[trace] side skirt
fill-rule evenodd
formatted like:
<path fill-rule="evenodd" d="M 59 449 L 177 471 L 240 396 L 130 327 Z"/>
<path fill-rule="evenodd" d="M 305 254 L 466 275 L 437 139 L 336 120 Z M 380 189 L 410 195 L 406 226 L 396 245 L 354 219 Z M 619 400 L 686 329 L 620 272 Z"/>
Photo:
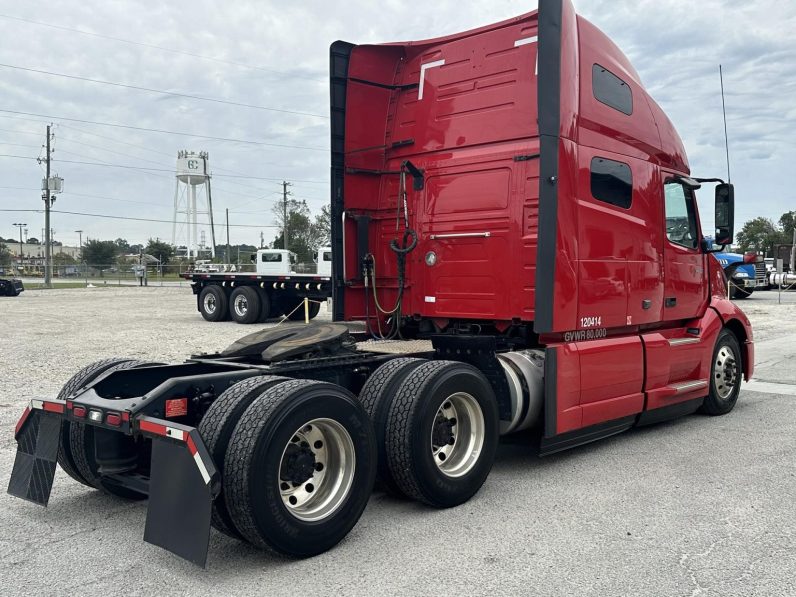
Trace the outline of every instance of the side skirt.
<path fill-rule="evenodd" d="M 542 438 L 540 449 L 540 456 L 546 456 L 578 446 L 596 441 L 625 431 L 633 426 L 636 421 L 636 416 L 635 415 L 564 433 L 550 438 Z"/>
<path fill-rule="evenodd" d="M 702 404 L 705 398 L 698 398 L 649 411 L 642 412 L 638 417 L 636 426 L 645 426 L 677 418 L 695 413 Z"/>

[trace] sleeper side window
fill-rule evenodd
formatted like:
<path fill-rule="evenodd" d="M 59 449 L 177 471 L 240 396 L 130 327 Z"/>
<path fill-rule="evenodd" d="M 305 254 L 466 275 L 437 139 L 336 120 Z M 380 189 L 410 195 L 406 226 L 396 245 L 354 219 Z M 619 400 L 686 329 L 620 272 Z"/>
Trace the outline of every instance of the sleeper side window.
<path fill-rule="evenodd" d="M 591 194 L 596 199 L 625 209 L 629 208 L 632 202 L 632 173 L 628 164 L 604 158 L 596 157 L 591 160 L 590 180 Z"/>
<path fill-rule="evenodd" d="M 282 253 L 262 253 L 261 261 L 266 262 L 273 263 L 282 261 Z"/>
<path fill-rule="evenodd" d="M 627 83 L 600 65 L 594 63 L 592 74 L 592 84 L 594 97 L 599 101 L 604 104 L 627 115 L 631 115 L 633 111 L 633 104 L 632 91 Z"/>
<path fill-rule="evenodd" d="M 664 187 L 666 234 L 669 241 L 675 244 L 692 249 L 696 249 L 698 245 L 698 237 L 696 215 L 694 204 L 694 194 L 680 183 L 674 180 L 670 180 L 665 183 Z"/>

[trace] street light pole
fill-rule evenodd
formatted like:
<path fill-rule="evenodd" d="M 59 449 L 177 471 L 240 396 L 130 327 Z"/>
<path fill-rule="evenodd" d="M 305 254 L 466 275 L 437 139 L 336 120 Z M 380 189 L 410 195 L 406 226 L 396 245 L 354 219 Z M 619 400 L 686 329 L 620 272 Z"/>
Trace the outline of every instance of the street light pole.
<path fill-rule="evenodd" d="M 23 228 L 28 225 L 25 223 L 13 223 L 14 226 L 18 227 L 19 231 L 19 235 L 20 241 L 19 243 L 20 247 L 20 264 L 24 258 L 23 247 L 23 239 L 22 241 Z"/>
<path fill-rule="evenodd" d="M 82 234 L 83 230 L 75 230 L 74 232 L 78 233 L 79 235 L 79 256 L 82 261 Z"/>

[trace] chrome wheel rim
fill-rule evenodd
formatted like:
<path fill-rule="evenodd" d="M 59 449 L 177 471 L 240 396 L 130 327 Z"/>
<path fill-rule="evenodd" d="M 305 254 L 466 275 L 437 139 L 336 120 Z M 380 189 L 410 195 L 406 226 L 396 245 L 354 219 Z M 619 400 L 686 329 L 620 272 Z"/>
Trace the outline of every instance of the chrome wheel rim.
<path fill-rule="evenodd" d="M 311 420 L 296 430 L 283 451 L 279 466 L 279 490 L 284 505 L 293 516 L 305 522 L 318 521 L 329 517 L 340 508 L 352 487 L 356 463 L 353 440 L 347 430 L 337 421 L 323 418 Z"/>
<path fill-rule="evenodd" d="M 236 297 L 234 301 L 234 308 L 237 315 L 241 317 L 245 316 L 247 312 L 248 308 L 248 302 L 245 296 L 241 294 Z"/>
<path fill-rule="evenodd" d="M 216 298 L 212 293 L 208 293 L 205 297 L 204 302 L 204 307 L 206 312 L 211 314 L 215 312 L 216 308 Z"/>
<path fill-rule="evenodd" d="M 449 477 L 460 477 L 471 471 L 479 459 L 485 441 L 485 425 L 483 413 L 476 399 L 470 393 L 458 392 L 447 397 L 440 406 L 435 416 L 431 432 L 431 452 L 434 463 L 442 473 Z"/>
<path fill-rule="evenodd" d="M 727 399 L 735 389 L 739 378 L 738 369 L 738 363 L 735 355 L 731 348 L 727 345 L 722 345 L 717 353 L 714 365 L 714 385 L 716 392 L 721 399 Z"/>

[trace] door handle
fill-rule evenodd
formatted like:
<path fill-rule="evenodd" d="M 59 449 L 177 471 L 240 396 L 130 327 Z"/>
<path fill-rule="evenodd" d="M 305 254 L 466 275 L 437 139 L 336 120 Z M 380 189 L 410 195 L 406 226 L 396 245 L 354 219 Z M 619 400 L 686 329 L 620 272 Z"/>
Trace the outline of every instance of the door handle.
<path fill-rule="evenodd" d="M 441 234 L 431 234 L 430 237 L 431 240 L 442 239 L 463 238 L 482 237 L 487 238 L 491 236 L 491 232 L 487 231 L 487 232 L 455 233 Z"/>
<path fill-rule="evenodd" d="M 666 308 L 667 307 L 675 307 L 677 303 L 677 298 L 675 297 L 666 297 L 664 303 Z"/>

